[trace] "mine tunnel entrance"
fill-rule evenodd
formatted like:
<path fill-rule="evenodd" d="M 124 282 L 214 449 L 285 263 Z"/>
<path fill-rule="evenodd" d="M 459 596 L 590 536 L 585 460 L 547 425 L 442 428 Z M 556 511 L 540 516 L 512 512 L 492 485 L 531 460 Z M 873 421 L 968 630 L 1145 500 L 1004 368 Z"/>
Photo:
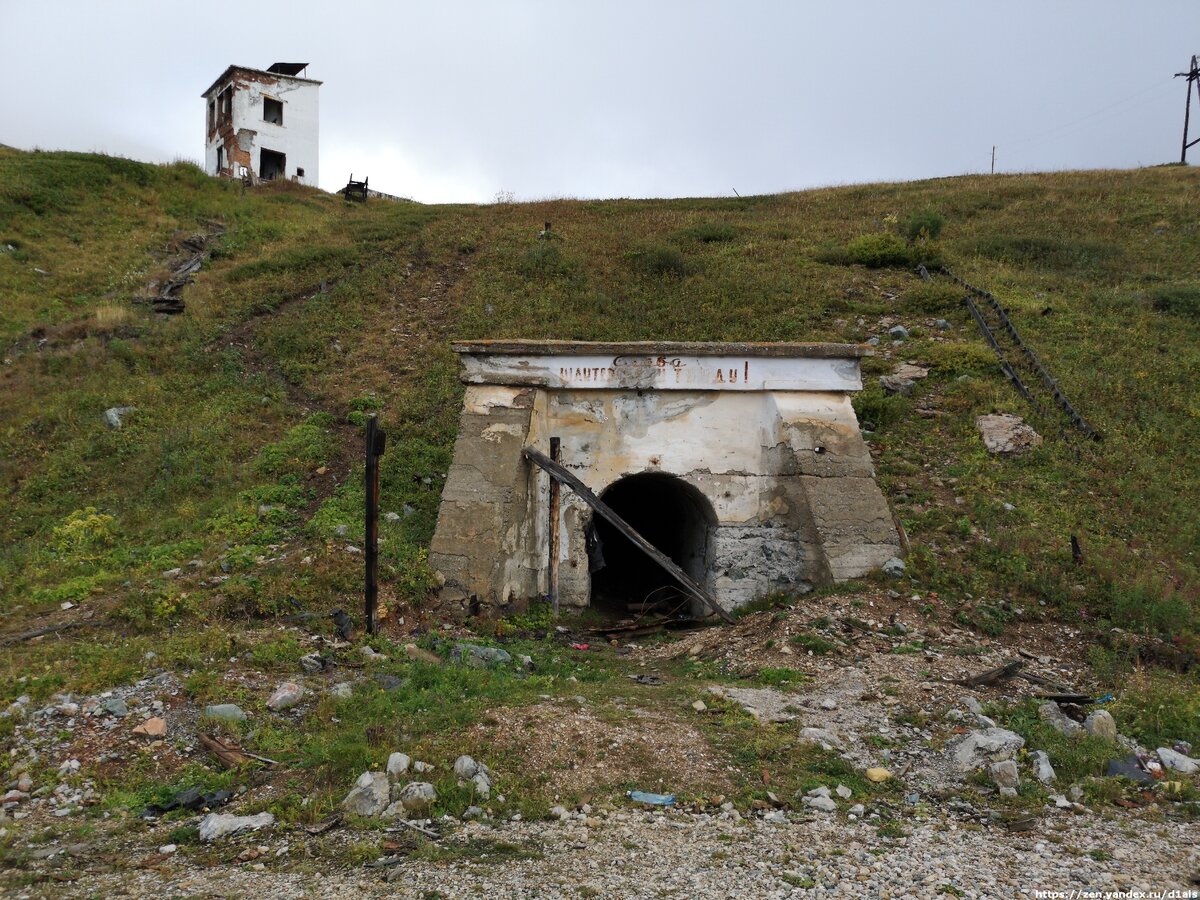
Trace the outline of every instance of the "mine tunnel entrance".
<path fill-rule="evenodd" d="M 641 535 L 671 559 L 697 583 L 704 585 L 708 562 L 710 530 L 716 518 L 707 500 L 696 488 L 673 476 L 655 473 L 632 475 L 613 483 L 600 498 Z M 646 610 L 690 615 L 694 608 L 693 599 L 672 576 L 600 516 L 594 516 L 588 532 L 589 567 L 592 575 L 590 604 L 601 611 L 623 618 Z"/>

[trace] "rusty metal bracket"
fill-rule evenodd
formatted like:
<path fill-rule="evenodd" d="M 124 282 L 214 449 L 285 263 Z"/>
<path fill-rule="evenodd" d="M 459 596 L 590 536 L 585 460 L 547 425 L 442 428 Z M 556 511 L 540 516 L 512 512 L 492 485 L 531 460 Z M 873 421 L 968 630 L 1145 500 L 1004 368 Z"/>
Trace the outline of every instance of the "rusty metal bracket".
<path fill-rule="evenodd" d="M 548 473 L 553 480 L 560 482 L 570 488 L 599 515 L 610 523 L 623 535 L 672 576 L 691 594 L 702 602 L 728 624 L 732 624 L 734 620 L 703 587 L 698 584 L 668 557 L 635 530 L 576 477 L 559 463 L 534 448 L 528 447 L 524 449 L 524 456 Z"/>

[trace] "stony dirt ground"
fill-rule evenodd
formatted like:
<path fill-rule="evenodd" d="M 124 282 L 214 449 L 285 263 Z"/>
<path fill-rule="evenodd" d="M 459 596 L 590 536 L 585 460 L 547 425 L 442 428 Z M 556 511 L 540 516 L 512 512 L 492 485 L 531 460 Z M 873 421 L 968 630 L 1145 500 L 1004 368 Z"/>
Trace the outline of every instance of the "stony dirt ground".
<path fill-rule="evenodd" d="M 36 829 L 23 828 L 23 868 L 0 874 L 0 893 L 16 897 L 345 897 L 893 897 L 1032 897 L 1035 891 L 1199 890 L 1200 850 L 1195 824 L 1179 819 L 1168 804 L 1130 810 L 1102 804 L 1057 808 L 1052 803 L 1018 819 L 991 803 L 991 788 L 968 784 L 942 764 L 944 741 L 962 731 L 970 701 L 1020 700 L 1045 688 L 1019 678 L 972 690 L 954 681 L 1019 657 L 1033 674 L 1086 691 L 1090 686 L 1082 635 L 1058 624 L 1021 623 L 999 641 L 935 621 L 928 611 L 937 597 L 904 596 L 882 589 L 748 615 L 734 626 L 611 646 L 639 671 L 663 680 L 640 705 L 626 696 L 604 706 L 567 693 L 525 706 L 498 709 L 473 728 L 480 745 L 520 752 L 527 774 L 595 808 L 572 806 L 564 821 L 432 821 L 438 839 L 424 842 L 403 827 L 387 833 L 343 826 L 316 837 L 290 824 L 174 852 L 159 851 L 180 822 L 130 825 L 129 820 L 92 818 L 90 828 L 70 838 L 38 841 Z M 704 733 L 702 717 L 727 713 L 730 702 L 763 720 L 824 729 L 836 735 L 855 770 L 884 765 L 904 782 L 904 793 L 872 802 L 858 815 L 849 812 L 852 797 L 827 814 L 791 802 L 785 810 L 647 810 L 622 799 L 619 788 L 631 771 L 656 774 L 645 787 L 689 793 L 729 786 L 735 774 Z M 135 709 L 161 699 L 174 728 L 191 722 L 177 680 L 161 675 L 159 681 L 113 691 Z M 117 736 L 90 724 L 57 750 L 80 754 L 111 749 Z M 675 680 L 683 659 L 706 673 L 681 692 Z M 795 682 L 766 686 L 760 673 L 775 670 L 803 673 Z M 831 646 L 813 654 L 792 638 L 819 632 Z M 245 813 L 256 799 L 251 791 L 223 811 Z M 171 770 L 180 762 L 164 747 L 157 764 Z M 43 807 L 34 817 L 49 825 L 51 812 Z M 675 692 L 657 703 L 654 690 Z M 759 672 L 760 682 L 738 678 Z"/>
<path fill-rule="evenodd" d="M 1032 897 L 1035 891 L 1195 890 L 1188 877 L 1200 867 L 1200 854 L 1191 825 L 1150 821 L 1131 815 L 1084 817 L 1068 813 L 1044 821 L 1033 832 L 1016 834 L 935 813 L 911 820 L 902 836 L 881 840 L 872 826 L 810 815 L 785 824 L 731 821 L 684 813 L 621 812 L 587 821 L 468 825 L 446 841 L 476 847 L 476 853 L 450 861 L 408 859 L 395 865 L 343 868 L 304 858 L 306 847 L 295 835 L 247 838 L 244 845 L 262 844 L 264 862 L 223 862 L 209 868 L 155 854 L 135 854 L 125 866 L 76 881 L 13 892 L 15 897 L 278 897 L 557 898 L 561 897 L 694 898 L 822 896 L 898 898 L 969 897 Z M 227 848 L 232 860 L 241 845 Z"/>

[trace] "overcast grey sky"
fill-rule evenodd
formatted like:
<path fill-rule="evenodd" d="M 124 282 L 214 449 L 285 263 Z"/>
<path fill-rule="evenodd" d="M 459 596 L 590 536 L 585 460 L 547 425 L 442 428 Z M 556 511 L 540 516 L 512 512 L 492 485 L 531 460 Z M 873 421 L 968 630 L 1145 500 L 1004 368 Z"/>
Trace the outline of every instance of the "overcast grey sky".
<path fill-rule="evenodd" d="M 513 0 L 509 2 L 280 2 L 227 5 L 154 0 L 0 0 L 0 142 L 24 148 L 94 150 L 148 160 L 203 159 L 205 107 L 200 94 L 231 63 L 263 68 L 276 61 L 308 61 L 308 77 L 321 80 L 321 182 L 326 190 L 340 187 L 351 172 L 381 189 L 426 201 L 491 202 L 501 190 L 518 198 L 684 196 L 766 193 L 824 185 L 987 172 L 994 143 L 997 171 L 1136 166 L 1178 160 L 1185 92 L 1183 79 L 1172 79 L 1200 49 L 1200 1 L 1112 2 L 767 2 Z M 1200 137 L 1200 108 L 1192 118 Z"/>

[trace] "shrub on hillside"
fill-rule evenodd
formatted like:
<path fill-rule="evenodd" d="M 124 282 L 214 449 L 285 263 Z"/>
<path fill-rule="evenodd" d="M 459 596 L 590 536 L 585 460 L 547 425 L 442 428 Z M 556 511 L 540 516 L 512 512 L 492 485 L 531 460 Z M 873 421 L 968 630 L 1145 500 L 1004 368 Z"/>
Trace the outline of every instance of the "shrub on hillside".
<path fill-rule="evenodd" d="M 906 267 L 911 264 L 912 256 L 911 249 L 898 236 L 888 233 L 862 235 L 851 240 L 847 246 L 847 256 L 850 262 L 863 265 L 869 268 L 898 267 Z"/>
<path fill-rule="evenodd" d="M 728 242 L 734 240 L 736 233 L 734 227 L 726 223 L 718 223 L 708 222 L 694 225 L 679 230 L 675 235 L 680 239 L 709 243 Z"/>
<path fill-rule="evenodd" d="M 631 254 L 631 260 L 634 270 L 642 275 L 658 277 L 666 276 L 682 278 L 691 272 L 691 268 L 683 254 L 674 247 L 656 245 L 642 248 Z"/>
<path fill-rule="evenodd" d="M 924 210 L 912 214 L 902 223 L 901 232 L 910 243 L 914 243 L 920 240 L 937 240 L 945 224 L 945 218 L 935 210 Z"/>
<path fill-rule="evenodd" d="M 1200 318 L 1200 287 L 1186 286 L 1159 289 L 1151 293 L 1150 298 L 1152 306 L 1155 310 L 1194 318 Z"/>

